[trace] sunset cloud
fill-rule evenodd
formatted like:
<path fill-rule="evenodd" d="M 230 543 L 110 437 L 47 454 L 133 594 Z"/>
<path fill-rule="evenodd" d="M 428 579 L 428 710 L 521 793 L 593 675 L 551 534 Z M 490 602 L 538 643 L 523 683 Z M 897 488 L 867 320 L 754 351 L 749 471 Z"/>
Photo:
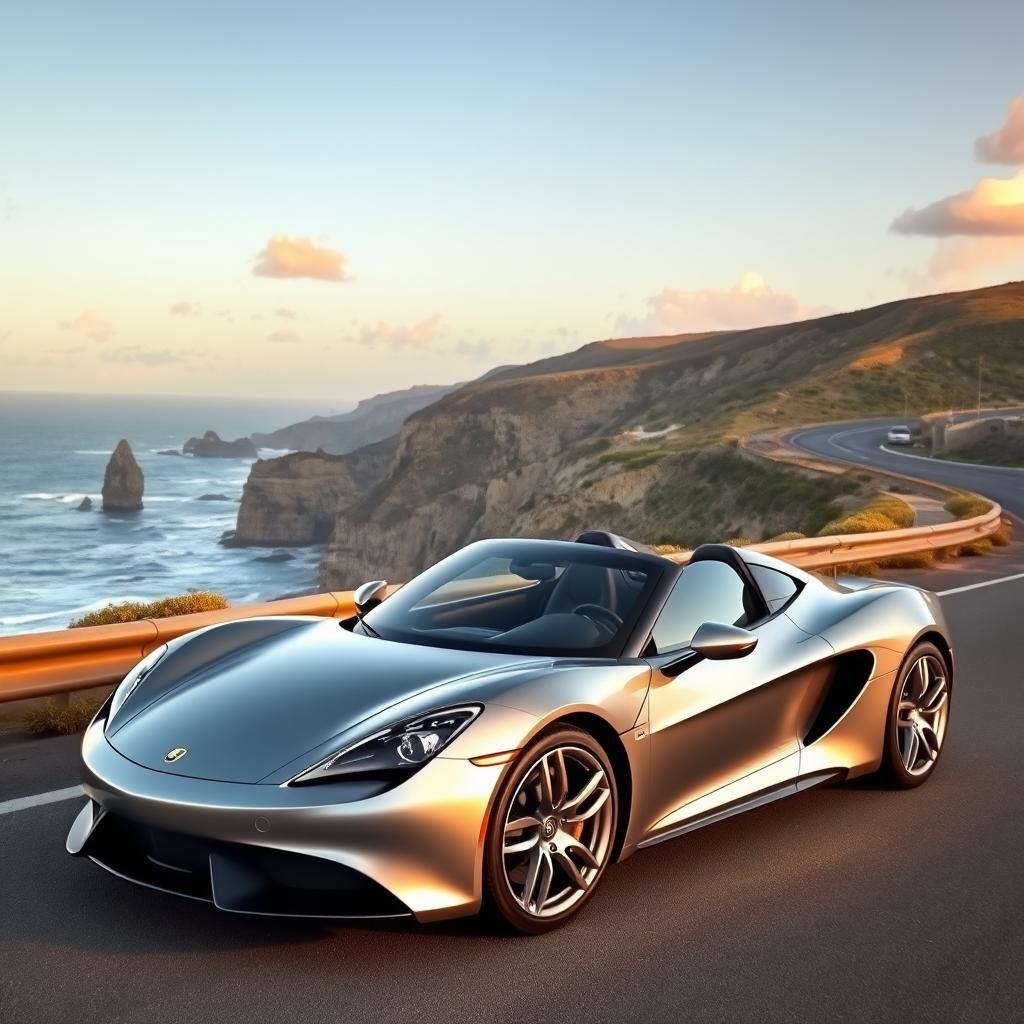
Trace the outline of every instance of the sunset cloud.
<path fill-rule="evenodd" d="M 978 160 L 983 162 L 1019 165 L 1024 163 L 1024 95 L 1020 95 L 1011 100 L 1008 116 L 1002 127 L 992 134 L 978 138 L 975 143 L 975 153 Z"/>
<path fill-rule="evenodd" d="M 275 311 L 275 316 L 281 319 L 294 320 L 298 318 L 298 314 L 296 311 L 283 307 L 278 307 Z"/>
<path fill-rule="evenodd" d="M 170 315 L 174 317 L 185 318 L 199 316 L 202 311 L 202 304 L 185 301 L 179 301 L 172 304 L 169 309 Z"/>
<path fill-rule="evenodd" d="M 411 326 L 393 324 L 382 321 L 373 326 L 364 327 L 355 339 L 361 344 L 373 347 L 386 345 L 397 351 L 401 349 L 421 349 L 430 345 L 436 337 L 441 320 L 441 315 L 436 313 Z"/>
<path fill-rule="evenodd" d="M 740 329 L 790 322 L 823 312 L 806 307 L 793 295 L 775 292 L 758 272 L 747 272 L 732 288 L 725 290 L 704 289 L 696 290 L 666 288 L 645 301 L 649 311 L 641 317 L 619 316 L 616 322 L 616 333 L 620 336 L 637 336 Z"/>
<path fill-rule="evenodd" d="M 98 342 L 106 342 L 116 331 L 111 323 L 102 317 L 95 310 L 87 309 L 72 319 L 60 321 L 60 327 L 65 330 L 73 330 L 82 332 L 91 339 Z"/>
<path fill-rule="evenodd" d="M 999 237 L 1024 237 L 1024 170 L 1009 179 L 982 178 L 970 191 L 944 198 L 918 210 L 912 209 L 906 211 L 892 222 L 890 230 L 899 234 L 935 237 L 968 236 Z"/>
<path fill-rule="evenodd" d="M 294 344 L 303 341 L 298 332 L 290 328 L 281 328 L 270 333 L 267 337 L 267 341 L 274 343 Z"/>
<path fill-rule="evenodd" d="M 315 243 L 309 238 L 276 235 L 269 239 L 264 250 L 257 254 L 257 262 L 252 271 L 253 275 L 276 278 L 308 278 L 328 281 L 341 282 L 349 279 L 346 267 L 346 258 L 343 253 Z"/>

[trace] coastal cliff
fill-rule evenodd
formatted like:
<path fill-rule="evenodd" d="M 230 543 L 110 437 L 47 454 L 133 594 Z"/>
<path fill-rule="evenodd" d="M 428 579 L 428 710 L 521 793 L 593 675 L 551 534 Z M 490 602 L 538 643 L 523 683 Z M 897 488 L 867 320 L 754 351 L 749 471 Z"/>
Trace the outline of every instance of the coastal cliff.
<path fill-rule="evenodd" d="M 298 546 L 323 542 L 329 539 L 340 513 L 364 495 L 384 474 L 395 447 L 394 438 L 349 455 L 331 455 L 324 452 L 299 452 L 253 463 L 240 503 L 236 530 L 224 539 L 227 546 Z"/>
<path fill-rule="evenodd" d="M 344 454 L 395 435 L 408 416 L 434 403 L 460 386 L 456 385 L 420 385 L 399 391 L 382 394 L 360 401 L 355 409 L 347 413 L 331 416 L 319 416 L 267 433 L 253 433 L 250 438 L 258 447 L 276 449 L 290 449 L 313 452 L 319 450 L 332 454 Z"/>

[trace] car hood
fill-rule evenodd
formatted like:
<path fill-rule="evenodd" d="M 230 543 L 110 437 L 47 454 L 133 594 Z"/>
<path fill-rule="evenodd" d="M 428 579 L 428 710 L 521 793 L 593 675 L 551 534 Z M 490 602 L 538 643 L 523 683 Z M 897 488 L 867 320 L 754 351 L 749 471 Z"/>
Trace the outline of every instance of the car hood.
<path fill-rule="evenodd" d="M 447 683 L 516 674 L 550 664 L 550 659 L 415 646 L 349 633 L 334 620 L 256 619 L 222 625 L 174 643 L 108 726 L 107 741 L 124 756 L 145 767 L 176 775 L 228 782 L 255 783 L 368 718 L 400 702 Z M 176 747 L 187 752 L 171 763 L 165 758 Z"/>

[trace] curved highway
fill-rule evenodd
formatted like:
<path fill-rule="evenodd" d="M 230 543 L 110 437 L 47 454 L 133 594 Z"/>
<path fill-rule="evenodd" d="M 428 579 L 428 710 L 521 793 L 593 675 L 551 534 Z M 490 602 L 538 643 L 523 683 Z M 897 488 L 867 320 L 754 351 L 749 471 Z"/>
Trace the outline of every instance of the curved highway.
<path fill-rule="evenodd" d="M 81 802 L 67 793 L 76 783 L 77 739 L 26 740 L 0 733 L 0 1020 L 11 1023 L 144 1021 L 203 1022 L 500 1022 L 577 1021 L 854 1022 L 1017 1021 L 1024 1005 L 1024 791 L 1019 778 L 1024 751 L 1024 698 L 1017 645 L 1024 606 L 1024 545 L 1016 543 L 992 556 L 902 577 L 942 592 L 959 664 L 946 749 L 934 777 L 921 789 L 897 792 L 860 784 L 811 791 L 642 852 L 608 872 L 597 897 L 580 918 L 561 931 L 535 938 L 509 938 L 474 920 L 421 929 L 411 925 L 354 927 L 226 915 L 204 905 L 131 886 L 63 853 L 64 836 Z M 878 450 L 878 423 L 802 431 L 796 441 L 808 451 L 909 472 L 987 493 L 1020 514 L 1024 474 L 916 462 Z"/>
<path fill-rule="evenodd" d="M 798 431 L 788 436 L 792 445 L 807 452 L 858 465 L 873 466 L 926 480 L 980 493 L 997 501 L 1008 511 L 1024 520 L 1024 469 L 989 467 L 927 458 L 883 446 L 888 429 L 905 421 L 868 421 L 819 426 Z"/>

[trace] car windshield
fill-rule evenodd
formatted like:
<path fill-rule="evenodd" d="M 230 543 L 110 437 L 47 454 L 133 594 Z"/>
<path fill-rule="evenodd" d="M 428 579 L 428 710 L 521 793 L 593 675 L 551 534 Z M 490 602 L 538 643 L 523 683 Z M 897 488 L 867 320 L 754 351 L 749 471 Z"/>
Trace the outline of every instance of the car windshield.
<path fill-rule="evenodd" d="M 620 653 L 662 572 L 656 559 L 594 545 L 564 542 L 507 540 L 478 542 L 453 554 L 411 581 L 364 617 L 368 628 L 385 640 L 469 650 L 563 656 L 614 657 Z"/>

